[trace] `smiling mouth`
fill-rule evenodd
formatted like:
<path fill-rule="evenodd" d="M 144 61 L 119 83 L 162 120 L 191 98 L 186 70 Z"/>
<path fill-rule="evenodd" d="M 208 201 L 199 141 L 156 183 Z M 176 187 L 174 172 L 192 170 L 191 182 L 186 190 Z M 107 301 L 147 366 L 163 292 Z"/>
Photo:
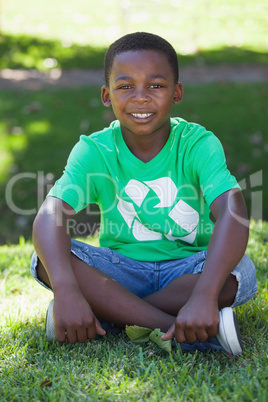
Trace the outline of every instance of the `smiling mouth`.
<path fill-rule="evenodd" d="M 152 113 L 131 113 L 132 116 L 139 119 L 143 119 L 148 118 L 154 114 Z"/>

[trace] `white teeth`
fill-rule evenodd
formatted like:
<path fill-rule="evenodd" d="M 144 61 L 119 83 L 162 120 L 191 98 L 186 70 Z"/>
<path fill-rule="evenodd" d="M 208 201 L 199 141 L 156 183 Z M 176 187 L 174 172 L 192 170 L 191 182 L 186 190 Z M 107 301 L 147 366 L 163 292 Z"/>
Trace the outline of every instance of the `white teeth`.
<path fill-rule="evenodd" d="M 146 118 L 152 115 L 154 113 L 140 114 L 132 113 L 133 116 L 137 118 Z"/>

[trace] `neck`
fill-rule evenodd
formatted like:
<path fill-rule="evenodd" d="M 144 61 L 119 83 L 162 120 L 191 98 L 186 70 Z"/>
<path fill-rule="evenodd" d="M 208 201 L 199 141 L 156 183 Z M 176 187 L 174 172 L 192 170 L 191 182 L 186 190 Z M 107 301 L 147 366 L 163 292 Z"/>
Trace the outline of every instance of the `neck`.
<path fill-rule="evenodd" d="M 161 141 L 152 141 L 146 138 L 141 139 L 141 141 L 132 143 L 131 145 L 131 142 L 126 142 L 127 145 L 130 150 L 137 158 L 146 163 L 153 159 L 162 149 L 166 143 L 168 139 L 169 135 L 168 134 L 167 138 L 161 138 Z"/>
<path fill-rule="evenodd" d="M 149 135 L 143 136 L 138 136 L 129 135 L 129 133 L 125 131 L 123 127 L 121 129 L 124 140 L 126 144 L 130 150 L 137 158 L 146 163 L 153 159 L 162 149 L 165 145 L 169 137 L 170 133 L 170 125 L 168 130 L 157 132 L 159 133 L 153 133 Z"/>

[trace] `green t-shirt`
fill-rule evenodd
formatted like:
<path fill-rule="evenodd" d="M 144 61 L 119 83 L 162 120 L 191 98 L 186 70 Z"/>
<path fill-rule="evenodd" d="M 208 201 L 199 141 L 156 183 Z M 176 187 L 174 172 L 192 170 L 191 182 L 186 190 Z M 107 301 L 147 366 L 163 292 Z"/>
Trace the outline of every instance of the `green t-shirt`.
<path fill-rule="evenodd" d="M 213 225 L 209 217 L 209 205 L 222 193 L 233 188 L 240 188 L 236 180 L 227 169 L 223 149 L 216 136 L 198 124 L 189 123 L 180 118 L 172 118 L 170 135 L 164 147 L 151 161 L 145 163 L 133 155 L 124 141 L 118 121 L 111 122 L 111 126 L 89 136 L 82 135 L 79 142 L 75 145 L 68 159 L 67 165 L 62 176 L 47 195 L 62 199 L 77 212 L 85 208 L 91 203 L 97 203 L 101 209 L 100 246 L 107 247 L 133 259 L 144 261 L 158 261 L 184 258 L 207 248 Z"/>

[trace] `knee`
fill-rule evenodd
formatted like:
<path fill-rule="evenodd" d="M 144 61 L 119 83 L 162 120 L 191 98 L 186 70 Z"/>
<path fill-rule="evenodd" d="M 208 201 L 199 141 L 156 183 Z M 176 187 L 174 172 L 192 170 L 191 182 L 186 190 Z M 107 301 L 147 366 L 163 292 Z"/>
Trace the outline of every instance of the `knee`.
<path fill-rule="evenodd" d="M 49 278 L 47 273 L 42 263 L 41 262 L 39 258 L 38 261 L 36 268 L 37 278 L 41 281 L 46 285 L 51 288 L 51 286 Z"/>
<path fill-rule="evenodd" d="M 252 299 L 257 292 L 258 288 L 256 276 L 256 270 L 254 264 L 248 256 L 244 255 L 243 257 L 232 273 L 237 279 L 238 283 L 239 283 L 238 288 L 237 295 L 233 304 L 232 303 L 232 307 L 236 307 L 245 303 Z"/>
<path fill-rule="evenodd" d="M 238 282 L 235 275 L 230 274 L 227 279 L 221 291 L 219 299 L 219 308 L 222 309 L 222 308 L 231 306 L 233 304 L 236 297 L 237 292 L 238 288 Z"/>

